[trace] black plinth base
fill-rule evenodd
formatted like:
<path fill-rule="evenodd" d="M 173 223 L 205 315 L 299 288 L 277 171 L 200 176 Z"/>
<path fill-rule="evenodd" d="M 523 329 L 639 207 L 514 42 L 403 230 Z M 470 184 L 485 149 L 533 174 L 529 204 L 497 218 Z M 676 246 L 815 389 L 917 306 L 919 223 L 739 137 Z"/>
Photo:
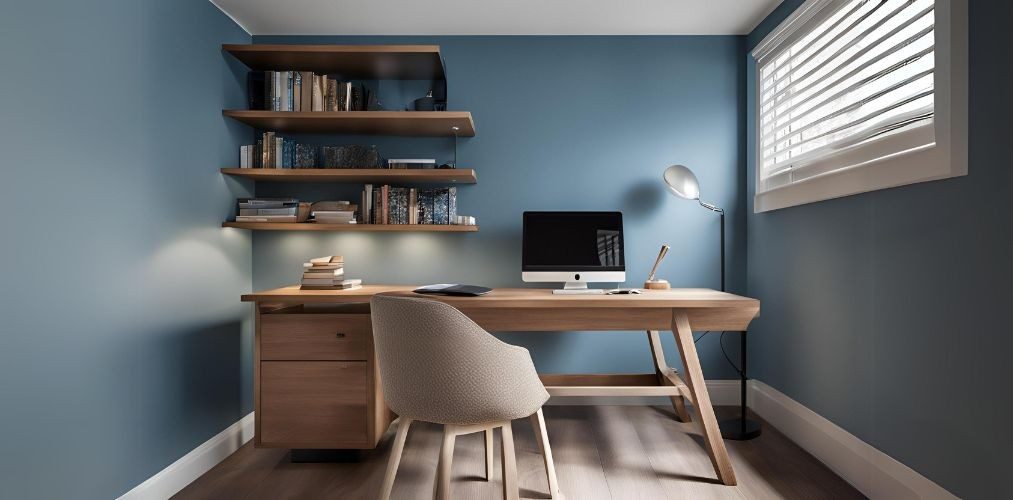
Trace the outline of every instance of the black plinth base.
<path fill-rule="evenodd" d="M 721 431 L 722 437 L 729 440 L 750 440 L 758 437 L 761 433 L 761 427 L 758 421 L 747 419 L 743 420 L 739 418 L 734 419 L 719 421 L 719 426 Z"/>

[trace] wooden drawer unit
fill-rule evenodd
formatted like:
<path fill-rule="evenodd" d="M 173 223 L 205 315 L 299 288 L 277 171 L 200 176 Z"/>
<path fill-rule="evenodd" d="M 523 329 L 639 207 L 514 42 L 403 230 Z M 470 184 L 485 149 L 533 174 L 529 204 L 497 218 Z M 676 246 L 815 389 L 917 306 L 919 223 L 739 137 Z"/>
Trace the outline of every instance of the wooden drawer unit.
<path fill-rule="evenodd" d="M 375 358 L 368 305 L 360 304 L 339 308 L 344 313 L 311 311 L 300 307 L 257 311 L 257 334 L 255 374 L 256 447 L 309 449 L 373 449 L 390 424 L 392 416 L 383 399 Z"/>
<path fill-rule="evenodd" d="M 367 447 L 367 424 L 369 376 L 367 363 L 362 361 L 343 362 L 339 361 L 264 361 L 261 365 L 261 445 L 295 448 L 318 448 Z"/>
<path fill-rule="evenodd" d="M 322 360 L 345 361 L 366 361 L 372 355 L 370 317 L 362 314 L 267 314 L 262 316 L 261 333 L 261 360 Z"/>

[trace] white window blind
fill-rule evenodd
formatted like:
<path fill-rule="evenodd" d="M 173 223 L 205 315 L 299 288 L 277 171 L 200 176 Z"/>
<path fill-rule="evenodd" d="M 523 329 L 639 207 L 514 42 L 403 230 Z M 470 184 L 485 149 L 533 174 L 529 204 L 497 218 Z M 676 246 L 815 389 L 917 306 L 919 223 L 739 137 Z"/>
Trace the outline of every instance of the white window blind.
<path fill-rule="evenodd" d="M 829 172 L 866 165 L 873 169 L 878 160 L 934 146 L 936 47 L 935 48 L 935 0 L 824 0 L 816 2 L 818 11 L 807 18 L 803 24 L 791 26 L 757 56 L 758 193 L 799 182 Z"/>

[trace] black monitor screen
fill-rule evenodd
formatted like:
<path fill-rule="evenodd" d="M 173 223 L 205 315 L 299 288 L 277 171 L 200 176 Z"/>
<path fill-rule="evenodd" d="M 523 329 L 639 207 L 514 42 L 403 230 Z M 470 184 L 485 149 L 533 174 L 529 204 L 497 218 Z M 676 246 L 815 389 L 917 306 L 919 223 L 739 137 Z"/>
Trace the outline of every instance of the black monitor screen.
<path fill-rule="evenodd" d="M 625 271 L 622 212 L 523 212 L 522 271 Z"/>

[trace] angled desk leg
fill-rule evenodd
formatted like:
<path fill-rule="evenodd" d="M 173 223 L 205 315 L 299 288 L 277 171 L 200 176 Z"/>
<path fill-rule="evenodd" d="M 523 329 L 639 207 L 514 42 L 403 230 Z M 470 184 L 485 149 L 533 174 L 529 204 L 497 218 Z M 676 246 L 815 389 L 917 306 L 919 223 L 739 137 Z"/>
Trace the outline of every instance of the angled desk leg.
<path fill-rule="evenodd" d="M 721 435 L 719 426 L 714 413 L 693 338 L 693 334 L 686 313 L 679 310 L 673 310 L 672 330 L 686 371 L 686 381 L 698 414 L 698 420 L 707 450 L 718 478 L 723 484 L 731 486 L 736 484 L 736 478 Z"/>
<path fill-rule="evenodd" d="M 648 336 L 655 368 L 660 385 L 671 384 L 667 375 L 672 369 L 668 367 L 664 354 L 659 331 L 647 330 Z M 685 398 L 682 396 L 670 396 L 674 411 L 681 422 L 690 422 L 691 418 L 685 406 Z"/>

